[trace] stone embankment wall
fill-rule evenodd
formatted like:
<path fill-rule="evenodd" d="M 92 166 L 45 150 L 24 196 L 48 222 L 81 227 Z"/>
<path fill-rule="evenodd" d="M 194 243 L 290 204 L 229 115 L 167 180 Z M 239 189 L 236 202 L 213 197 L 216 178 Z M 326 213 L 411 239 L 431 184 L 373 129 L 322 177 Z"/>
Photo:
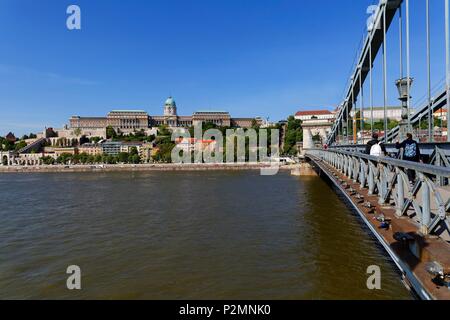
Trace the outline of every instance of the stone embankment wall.
<path fill-rule="evenodd" d="M 306 162 L 302 162 L 302 163 L 295 165 L 291 166 L 291 174 L 295 176 L 317 176 L 317 173 L 310 164 Z"/>
<path fill-rule="evenodd" d="M 103 172 L 126 171 L 208 171 L 229 170 L 233 171 L 244 170 L 258 170 L 270 167 L 268 164 L 251 164 L 247 163 L 245 164 L 158 164 L 122 165 L 118 164 L 114 165 L 74 165 L 70 166 L 66 165 L 53 165 L 47 166 L 43 165 L 37 166 L 0 166 L 0 173 L 10 173 L 17 172 L 21 173 L 32 172 Z M 280 170 L 292 170 L 292 166 L 280 166 Z"/>

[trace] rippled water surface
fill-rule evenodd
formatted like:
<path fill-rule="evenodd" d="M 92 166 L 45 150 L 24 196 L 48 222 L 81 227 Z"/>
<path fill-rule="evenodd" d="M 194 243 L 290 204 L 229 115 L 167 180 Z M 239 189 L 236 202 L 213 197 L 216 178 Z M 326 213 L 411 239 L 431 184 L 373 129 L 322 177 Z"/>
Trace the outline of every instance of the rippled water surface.
<path fill-rule="evenodd" d="M 0 174 L 0 298 L 77 299 L 278 299 L 411 299 L 410 295 L 401 283 L 395 268 L 357 217 L 345 205 L 332 189 L 318 177 L 300 178 L 284 173 L 271 177 L 261 177 L 258 172 L 223 172 L 169 173 L 24 174 Z M 66 290 L 66 267 L 77 264 L 82 269 L 82 291 Z M 382 291 L 369 291 L 366 286 L 367 277 L 366 270 L 369 265 L 379 265 L 382 271 Z"/>

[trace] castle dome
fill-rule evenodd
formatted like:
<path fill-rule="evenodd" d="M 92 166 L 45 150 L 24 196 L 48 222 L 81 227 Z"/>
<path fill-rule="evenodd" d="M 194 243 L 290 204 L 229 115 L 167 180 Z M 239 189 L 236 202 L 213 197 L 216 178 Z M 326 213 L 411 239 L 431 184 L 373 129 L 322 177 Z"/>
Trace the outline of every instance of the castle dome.
<path fill-rule="evenodd" d="M 176 107 L 176 105 L 175 100 L 171 97 L 170 97 L 166 100 L 165 105 L 165 106 Z"/>

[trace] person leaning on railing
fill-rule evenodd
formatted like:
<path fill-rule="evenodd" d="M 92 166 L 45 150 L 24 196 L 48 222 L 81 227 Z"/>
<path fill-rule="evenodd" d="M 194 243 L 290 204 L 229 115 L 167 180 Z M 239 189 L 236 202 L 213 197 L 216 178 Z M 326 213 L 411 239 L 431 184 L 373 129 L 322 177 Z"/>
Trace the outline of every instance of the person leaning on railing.
<path fill-rule="evenodd" d="M 418 144 L 413 138 L 412 134 L 408 132 L 407 137 L 407 139 L 402 142 L 397 141 L 396 146 L 397 149 L 403 149 L 402 160 L 407 161 L 416 162 L 420 162 L 421 152 L 420 154 L 420 149 Z M 409 170 L 408 168 L 407 173 L 410 182 L 414 183 L 416 174 L 414 170 Z"/>
<path fill-rule="evenodd" d="M 382 142 L 379 141 L 379 137 L 377 133 L 372 134 L 372 140 L 367 143 L 366 147 L 366 151 L 365 153 L 372 156 L 384 156 L 387 154 L 385 146 Z"/>

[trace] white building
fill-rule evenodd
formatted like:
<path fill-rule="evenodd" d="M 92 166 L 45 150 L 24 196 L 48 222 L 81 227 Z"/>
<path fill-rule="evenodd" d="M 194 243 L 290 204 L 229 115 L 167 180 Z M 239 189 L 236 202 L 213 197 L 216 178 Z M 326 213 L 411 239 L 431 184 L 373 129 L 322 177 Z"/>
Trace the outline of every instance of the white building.
<path fill-rule="evenodd" d="M 295 119 L 303 121 L 314 120 L 323 120 L 334 121 L 336 117 L 335 113 L 328 110 L 312 110 L 310 111 L 300 111 L 295 114 Z"/>
<path fill-rule="evenodd" d="M 387 107 L 386 114 L 388 119 L 397 121 L 401 121 L 402 117 L 402 107 Z M 385 114 L 384 107 L 374 107 L 373 110 L 373 119 L 377 121 L 378 120 L 382 120 L 385 118 Z M 363 110 L 363 118 L 367 120 L 370 120 L 372 116 L 372 111 L 370 107 L 365 107 Z M 359 106 L 357 106 L 356 110 L 354 109 L 350 112 L 350 116 L 353 118 L 355 116 L 355 112 L 359 112 L 360 110 Z"/>

